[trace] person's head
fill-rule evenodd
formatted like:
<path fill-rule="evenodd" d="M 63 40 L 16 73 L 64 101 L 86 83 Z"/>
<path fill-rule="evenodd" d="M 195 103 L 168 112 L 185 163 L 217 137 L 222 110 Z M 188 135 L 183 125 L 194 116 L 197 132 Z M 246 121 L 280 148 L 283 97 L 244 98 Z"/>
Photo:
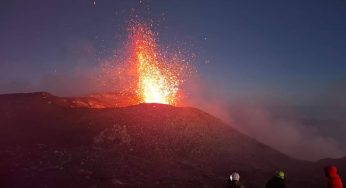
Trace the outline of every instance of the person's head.
<path fill-rule="evenodd" d="M 278 171 L 276 171 L 275 177 L 282 179 L 285 179 L 285 175 L 284 171 L 280 170 Z"/>
<path fill-rule="evenodd" d="M 334 177 L 338 176 L 338 172 L 336 167 L 334 166 L 328 166 L 324 168 L 325 173 L 326 177 L 331 178 L 329 177 Z"/>
<path fill-rule="evenodd" d="M 239 173 L 235 172 L 230 175 L 230 180 L 233 181 L 239 181 L 240 177 Z"/>

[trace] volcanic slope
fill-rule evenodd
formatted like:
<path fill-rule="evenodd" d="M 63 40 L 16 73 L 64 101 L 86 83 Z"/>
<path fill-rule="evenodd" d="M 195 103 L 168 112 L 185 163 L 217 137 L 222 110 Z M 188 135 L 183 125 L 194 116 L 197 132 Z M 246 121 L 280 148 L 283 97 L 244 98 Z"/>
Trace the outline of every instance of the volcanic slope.
<path fill-rule="evenodd" d="M 242 181 L 249 187 L 262 187 L 276 169 L 286 169 L 288 176 L 287 184 L 291 187 L 324 187 L 323 173 L 319 171 L 314 163 L 295 160 L 283 154 L 240 133 L 216 118 L 195 108 L 186 108 L 157 104 L 143 104 L 125 107 L 97 109 L 93 108 L 70 106 L 76 98 L 70 99 L 56 97 L 46 93 L 30 93 L 26 94 L 12 94 L 0 95 L 0 187 L 224 187 L 229 174 L 235 170 L 240 172 Z M 88 103 L 87 99 L 83 97 L 83 101 Z"/>

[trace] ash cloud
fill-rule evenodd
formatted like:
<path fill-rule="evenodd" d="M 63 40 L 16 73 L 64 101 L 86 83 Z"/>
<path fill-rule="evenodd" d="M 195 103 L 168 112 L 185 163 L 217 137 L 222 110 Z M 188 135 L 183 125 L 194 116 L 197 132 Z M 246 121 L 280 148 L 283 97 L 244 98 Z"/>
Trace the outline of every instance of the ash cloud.
<path fill-rule="evenodd" d="M 235 97 L 225 91 L 216 83 L 208 83 L 204 80 L 200 80 L 198 86 L 192 88 L 193 98 L 190 105 L 198 107 L 218 117 L 243 133 L 284 153 L 295 158 L 305 160 L 317 160 L 325 158 L 337 158 L 346 156 L 346 148 L 343 144 L 346 140 L 343 135 L 346 131 L 345 125 L 346 121 L 343 117 L 346 115 L 345 100 L 343 92 L 346 91 L 344 85 L 339 83 L 333 86 L 334 89 L 328 88 L 324 88 L 320 94 L 324 92 L 323 98 L 318 95 L 311 105 L 298 106 L 286 100 L 278 99 L 274 97 L 265 97 L 255 94 L 245 97 Z M 331 114 L 330 116 L 326 112 Z"/>
<path fill-rule="evenodd" d="M 304 116 L 304 113 L 300 112 L 293 105 L 285 104 L 269 106 L 268 103 L 264 104 L 262 103 L 254 102 L 251 104 L 236 104 L 232 105 L 231 115 L 233 118 L 232 124 L 241 131 L 260 141 L 269 145 L 282 152 L 299 159 L 316 160 L 329 157 L 336 158 L 346 155 L 341 146 L 342 146 L 340 140 L 335 139 L 334 133 L 330 133 L 330 135 L 325 135 L 321 134 L 318 125 L 308 124 L 307 121 L 312 120 Z M 326 125 L 321 126 L 329 126 L 330 129 L 334 129 L 335 125 Z"/>

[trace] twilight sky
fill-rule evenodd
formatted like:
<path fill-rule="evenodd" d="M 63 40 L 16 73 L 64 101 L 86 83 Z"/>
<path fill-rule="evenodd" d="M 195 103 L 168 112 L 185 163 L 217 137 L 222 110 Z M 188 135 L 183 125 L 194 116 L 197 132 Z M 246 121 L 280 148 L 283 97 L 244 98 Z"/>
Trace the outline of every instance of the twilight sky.
<path fill-rule="evenodd" d="M 160 33 L 162 42 L 167 44 L 186 43 L 190 44 L 187 48 L 196 54 L 200 72 L 206 79 L 218 82 L 224 87 L 236 95 L 269 92 L 273 95 L 301 101 L 321 92 L 330 85 L 341 83 L 346 79 L 346 1 L 336 1 L 315 0 L 307 1 L 238 1 L 234 0 L 216 1 L 149 1 L 148 6 L 150 10 L 142 15 L 161 21 L 157 29 Z M 30 1 L 10 0 L 3 0 L 0 7 L 0 69 L 0 75 L 1 93 L 12 92 L 23 87 L 29 82 L 36 82 L 46 75 L 53 74 L 57 72 L 66 72 L 81 63 L 85 66 L 94 66 L 101 59 L 111 55 L 112 51 L 119 46 L 120 40 L 123 36 L 130 13 L 131 8 L 139 9 L 143 12 L 148 9 L 138 1 L 104 0 L 97 0 L 94 7 L 93 1 L 86 0 L 68 1 L 56 1 L 34 0 Z M 164 14 L 164 19 L 159 17 Z"/>
<path fill-rule="evenodd" d="M 93 91 L 89 90 L 70 91 L 61 87 L 73 88 L 77 85 L 83 85 L 83 80 L 72 71 L 79 67 L 91 69 L 99 64 L 100 60 L 110 57 L 114 51 L 122 46 L 129 17 L 132 8 L 138 10 L 145 19 L 151 19 L 159 25 L 155 27 L 160 33 L 160 40 L 164 46 L 182 46 L 190 53 L 195 53 L 199 72 L 202 77 L 222 89 L 227 96 L 247 98 L 273 98 L 286 101 L 296 105 L 337 106 L 346 110 L 346 0 L 292 0 L 288 1 L 268 0 L 264 1 L 246 0 L 152 0 L 142 4 L 137 0 L 94 0 L 68 0 L 1 0 L 0 5 L 0 93 L 46 91 L 59 95 L 73 95 Z"/>

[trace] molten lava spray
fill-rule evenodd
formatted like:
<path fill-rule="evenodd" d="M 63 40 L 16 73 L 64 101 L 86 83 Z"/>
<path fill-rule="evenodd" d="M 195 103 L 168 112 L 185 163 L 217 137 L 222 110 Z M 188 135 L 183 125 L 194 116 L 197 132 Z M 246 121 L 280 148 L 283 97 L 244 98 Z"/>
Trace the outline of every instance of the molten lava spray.
<path fill-rule="evenodd" d="M 150 27 L 145 24 L 140 23 L 136 23 L 130 25 L 129 30 L 130 34 L 129 37 L 132 54 L 130 60 L 137 85 L 135 91 L 138 96 L 140 103 L 158 103 L 176 105 L 181 96 L 180 86 L 183 82 L 187 72 L 184 66 L 183 62 L 179 62 L 179 58 L 175 57 L 168 59 L 158 47 L 155 33 L 153 33 Z"/>

